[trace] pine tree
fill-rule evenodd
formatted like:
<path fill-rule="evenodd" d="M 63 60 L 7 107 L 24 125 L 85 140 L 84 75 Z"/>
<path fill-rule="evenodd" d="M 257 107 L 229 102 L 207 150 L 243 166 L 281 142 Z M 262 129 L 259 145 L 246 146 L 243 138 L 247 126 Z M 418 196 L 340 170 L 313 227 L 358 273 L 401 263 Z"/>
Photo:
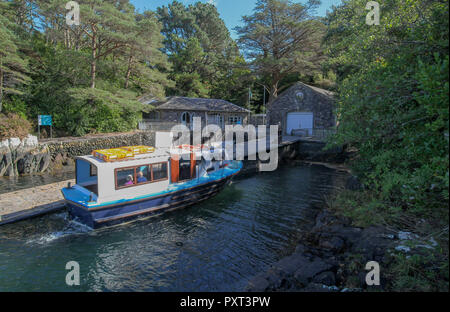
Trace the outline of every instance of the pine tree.
<path fill-rule="evenodd" d="M 130 36 L 135 28 L 134 7 L 126 0 L 115 1 L 113 0 L 88 0 L 80 2 L 80 19 L 81 27 L 88 38 L 91 57 L 90 63 L 91 69 L 91 82 L 90 87 L 95 88 L 97 69 L 97 63 L 100 58 L 104 58 L 110 55 L 117 50 L 126 47 L 132 40 Z"/>
<path fill-rule="evenodd" d="M 322 58 L 320 45 L 324 30 L 324 25 L 312 16 L 316 7 L 320 2 L 316 0 L 311 0 L 305 5 L 285 0 L 258 0 L 253 15 L 243 17 L 244 26 L 235 28 L 240 37 L 238 42 L 246 55 L 252 62 L 257 74 L 270 76 L 270 95 L 271 101 L 278 96 L 281 81 L 289 74 L 316 70 Z"/>
<path fill-rule="evenodd" d="M 18 38 L 11 29 L 14 27 L 12 22 L 2 14 L 0 17 L 0 112 L 2 111 L 4 94 L 23 94 L 20 89 L 21 85 L 28 82 L 30 78 L 26 75 L 27 65 L 26 60 L 20 55 L 17 43 L 18 43 Z M 8 3 L 0 2 L 0 12 L 5 12 L 8 8 Z"/>
<path fill-rule="evenodd" d="M 173 66 L 169 77 L 176 82 L 176 88 L 169 88 L 168 92 L 172 94 L 199 97 L 219 97 L 230 100 L 235 96 L 234 90 L 225 89 L 229 92 L 222 92 L 221 88 L 224 80 L 235 76 L 234 71 L 239 72 L 240 68 L 235 68 L 236 61 L 240 56 L 239 50 L 214 5 L 197 2 L 193 5 L 185 6 L 178 1 L 174 1 L 166 7 L 158 8 L 157 12 L 163 26 L 162 31 L 165 37 L 164 44 L 164 50 L 169 55 L 169 59 Z"/>
<path fill-rule="evenodd" d="M 130 86 L 130 81 L 140 92 L 150 93 L 158 98 L 164 96 L 164 87 L 171 85 L 165 73 L 169 67 L 167 56 L 162 51 L 164 38 L 161 33 L 161 26 L 154 12 L 146 11 L 142 14 L 137 14 L 135 26 L 133 33 L 129 36 L 131 40 L 128 42 L 123 50 L 123 55 L 126 59 L 127 65 L 124 87 L 127 90 Z"/>

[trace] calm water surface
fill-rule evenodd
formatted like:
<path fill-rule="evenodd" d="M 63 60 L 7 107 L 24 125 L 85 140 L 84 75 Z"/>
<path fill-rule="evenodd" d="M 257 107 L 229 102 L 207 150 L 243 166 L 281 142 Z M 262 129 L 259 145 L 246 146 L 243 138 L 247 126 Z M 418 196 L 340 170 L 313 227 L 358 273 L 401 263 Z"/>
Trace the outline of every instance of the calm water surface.
<path fill-rule="evenodd" d="M 292 252 L 299 234 L 310 226 L 314 215 L 322 204 L 324 199 L 343 185 L 346 175 L 321 166 L 285 165 L 275 171 L 240 178 L 214 198 L 186 209 L 168 213 L 161 216 L 101 230 L 93 231 L 71 220 L 66 212 L 59 213 L 0 227 L 0 291 L 242 291 L 251 277 L 266 269 L 273 263 Z M 67 261 L 78 261 L 81 269 L 81 285 L 69 287 L 65 283 Z"/>
<path fill-rule="evenodd" d="M 74 178 L 74 172 L 60 172 L 60 173 L 49 175 L 51 174 L 33 175 L 17 177 L 0 177 L 0 194 L 33 187 L 62 181 Z"/>

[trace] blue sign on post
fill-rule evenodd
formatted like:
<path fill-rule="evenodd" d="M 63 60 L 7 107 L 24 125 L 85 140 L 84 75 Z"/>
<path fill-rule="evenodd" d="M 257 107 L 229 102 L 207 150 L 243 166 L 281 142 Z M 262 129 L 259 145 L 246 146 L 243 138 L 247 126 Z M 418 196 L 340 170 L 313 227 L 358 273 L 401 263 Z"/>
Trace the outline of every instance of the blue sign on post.
<path fill-rule="evenodd" d="M 52 139 L 52 116 L 50 115 L 38 115 L 38 135 L 40 140 L 40 126 L 50 126 L 50 136 Z"/>
<path fill-rule="evenodd" d="M 52 126 L 52 116 L 50 115 L 38 115 L 38 124 L 41 126 Z"/>

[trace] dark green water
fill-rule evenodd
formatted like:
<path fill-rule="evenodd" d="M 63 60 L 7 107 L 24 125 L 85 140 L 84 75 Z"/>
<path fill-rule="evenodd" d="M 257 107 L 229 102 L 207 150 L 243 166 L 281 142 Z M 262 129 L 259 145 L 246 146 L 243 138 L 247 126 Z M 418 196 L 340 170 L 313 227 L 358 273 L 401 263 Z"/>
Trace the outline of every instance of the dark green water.
<path fill-rule="evenodd" d="M 33 187 L 52 183 L 66 180 L 74 178 L 74 172 L 61 172 L 56 174 L 46 174 L 34 175 L 15 177 L 0 177 L 0 194 Z"/>
<path fill-rule="evenodd" d="M 309 227 L 324 198 L 342 186 L 347 176 L 321 166 L 281 166 L 277 171 L 258 174 L 237 180 L 214 198 L 186 209 L 169 213 L 162 216 L 98 231 L 92 231 L 72 221 L 65 212 L 0 227 L 0 291 L 241 291 L 251 277 L 266 269 L 273 263 L 292 252 L 300 233 Z M 66 271 L 65 266 L 68 261 L 76 261 L 80 264 L 81 286 L 66 286 L 65 281 Z"/>

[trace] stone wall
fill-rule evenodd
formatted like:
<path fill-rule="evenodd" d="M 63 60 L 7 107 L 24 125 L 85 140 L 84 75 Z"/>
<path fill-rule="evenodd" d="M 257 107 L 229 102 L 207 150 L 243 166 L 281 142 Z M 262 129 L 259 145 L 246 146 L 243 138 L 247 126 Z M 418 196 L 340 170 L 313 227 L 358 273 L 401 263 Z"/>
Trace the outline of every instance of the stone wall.
<path fill-rule="evenodd" d="M 151 131 L 135 131 L 137 132 L 94 135 L 78 138 L 63 138 L 44 140 L 38 143 L 36 137 L 30 136 L 22 141 L 16 138 L 14 138 L 0 142 L 0 176 L 15 176 L 23 174 L 41 173 L 48 171 L 70 171 L 74 170 L 74 158 L 77 156 L 87 155 L 91 154 L 93 150 L 133 145 L 155 145 L 155 132 Z"/>
<path fill-rule="evenodd" d="M 291 112 L 313 112 L 313 118 L 314 120 L 313 129 L 326 129 L 335 126 L 334 106 L 333 93 L 322 89 L 313 87 L 302 83 L 297 83 L 284 92 L 268 105 L 267 120 L 269 125 L 279 125 L 283 132 L 283 134 L 287 134 L 286 129 L 287 114 Z"/>
<path fill-rule="evenodd" d="M 117 133 L 87 136 L 80 138 L 66 138 L 55 140 L 46 141 L 41 143 L 46 145 L 49 151 L 51 159 L 51 163 L 49 171 L 69 170 L 73 170 L 74 162 L 74 158 L 77 156 L 89 155 L 94 150 L 100 149 L 115 148 L 122 146 L 141 145 L 155 146 L 155 132 L 151 131 L 135 131 L 137 132 L 123 133 Z"/>

